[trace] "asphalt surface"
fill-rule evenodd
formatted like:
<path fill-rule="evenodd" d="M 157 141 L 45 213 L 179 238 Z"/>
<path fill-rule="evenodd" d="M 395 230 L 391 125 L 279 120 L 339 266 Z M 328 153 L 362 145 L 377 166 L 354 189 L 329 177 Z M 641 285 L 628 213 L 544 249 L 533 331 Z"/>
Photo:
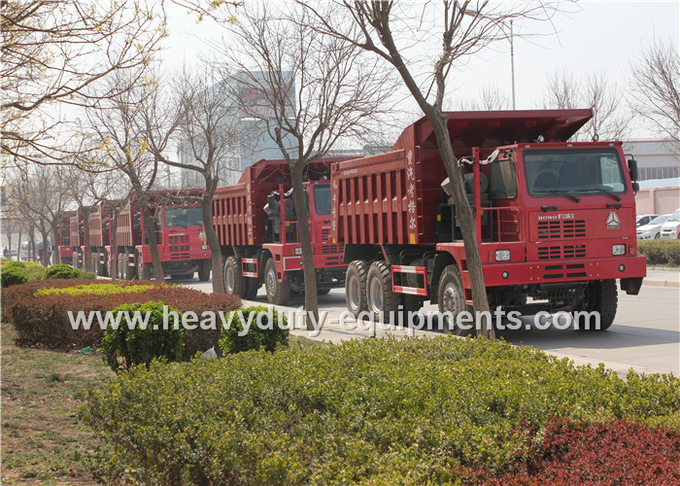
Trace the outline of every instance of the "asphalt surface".
<path fill-rule="evenodd" d="M 631 296 L 619 291 L 619 307 L 614 323 L 607 331 L 597 332 L 578 331 L 564 321 L 552 322 L 551 318 L 535 320 L 533 316 L 523 316 L 520 329 L 497 331 L 497 335 L 516 345 L 531 345 L 558 357 L 572 359 L 576 365 L 596 365 L 601 363 L 623 376 L 631 369 L 644 373 L 672 373 L 680 376 L 680 270 L 650 268 L 639 295 Z M 373 335 L 416 336 L 433 336 L 442 334 L 439 330 L 412 330 L 396 327 L 384 330 L 378 325 L 372 330 L 367 323 L 358 323 L 351 318 L 340 324 L 339 319 L 346 308 L 344 289 L 335 289 L 327 295 L 319 298 L 319 308 L 325 318 L 319 331 L 293 330 L 294 334 L 332 342 L 361 338 Z M 277 306 L 277 310 L 288 313 L 302 327 L 303 319 L 299 316 L 305 301 L 302 295 L 292 296 L 288 306 Z M 211 282 L 203 283 L 193 280 L 176 282 L 208 292 L 213 291 Z M 245 305 L 253 304 L 268 305 L 262 286 L 255 301 L 244 301 Z M 435 311 L 437 307 L 428 305 L 423 310 Z"/>

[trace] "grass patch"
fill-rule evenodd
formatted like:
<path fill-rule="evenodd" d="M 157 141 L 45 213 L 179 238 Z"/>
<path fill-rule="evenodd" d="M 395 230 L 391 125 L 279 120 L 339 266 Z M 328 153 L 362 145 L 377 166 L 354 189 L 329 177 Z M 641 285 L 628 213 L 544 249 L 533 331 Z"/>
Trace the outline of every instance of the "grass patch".
<path fill-rule="evenodd" d="M 75 353 L 65 353 L 34 349 L 19 348 L 13 344 L 17 335 L 12 325 L 2 324 L 1 342 L 2 358 L 2 472 L 3 484 L 43 481 L 47 484 L 98 484 L 90 473 L 90 463 L 86 459 L 102 447 L 92 430 L 77 418 L 76 411 L 88 391 L 101 385 L 104 378 L 112 374 L 103 362 L 101 354 L 85 356 Z"/>

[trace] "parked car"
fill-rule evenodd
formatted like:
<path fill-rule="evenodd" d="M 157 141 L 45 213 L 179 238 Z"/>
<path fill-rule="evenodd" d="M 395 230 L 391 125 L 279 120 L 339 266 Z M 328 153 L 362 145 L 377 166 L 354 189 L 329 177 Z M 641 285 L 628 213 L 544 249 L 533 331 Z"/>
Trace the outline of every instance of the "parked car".
<path fill-rule="evenodd" d="M 645 240 L 652 239 L 657 239 L 661 237 L 661 230 L 662 226 L 671 216 L 670 214 L 658 216 L 651 221 L 647 224 L 637 227 L 637 239 L 641 239 Z"/>
<path fill-rule="evenodd" d="M 654 219 L 659 215 L 650 214 L 646 214 L 648 215 L 638 215 L 636 218 L 636 226 L 638 227 L 649 224 L 649 223 Z"/>
<path fill-rule="evenodd" d="M 661 232 L 661 238 L 670 239 L 678 239 L 680 231 L 680 208 L 675 211 L 667 221 L 662 225 Z"/>

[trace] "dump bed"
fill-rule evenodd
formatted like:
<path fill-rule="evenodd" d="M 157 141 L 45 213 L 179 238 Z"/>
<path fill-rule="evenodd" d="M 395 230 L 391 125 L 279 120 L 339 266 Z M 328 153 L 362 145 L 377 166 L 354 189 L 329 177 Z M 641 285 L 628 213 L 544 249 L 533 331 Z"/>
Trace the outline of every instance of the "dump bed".
<path fill-rule="evenodd" d="M 289 166 L 287 160 L 266 160 L 262 159 L 246 169 L 236 185 L 217 188 L 213 200 L 213 225 L 216 231 L 220 245 L 262 245 L 266 214 L 264 208 L 267 203 L 267 197 L 274 191 L 279 190 L 282 184 L 287 191 L 291 186 L 291 182 Z M 336 158 L 324 158 L 311 163 L 306 170 L 303 180 L 317 180 L 323 178 L 328 178 L 331 164 L 344 159 Z"/>
<path fill-rule="evenodd" d="M 405 129 L 389 153 L 336 163 L 331 169 L 332 199 L 332 234 L 335 241 L 347 244 L 432 244 L 438 204 L 442 202 L 441 182 L 447 177 L 431 123 L 425 117 Z M 541 135 L 547 143 L 565 141 L 587 122 L 593 112 L 588 110 L 547 110 L 468 112 L 447 112 L 448 128 L 455 155 L 459 158 L 471 156 L 473 147 L 491 150 L 495 147 L 517 143 L 534 142 Z"/>

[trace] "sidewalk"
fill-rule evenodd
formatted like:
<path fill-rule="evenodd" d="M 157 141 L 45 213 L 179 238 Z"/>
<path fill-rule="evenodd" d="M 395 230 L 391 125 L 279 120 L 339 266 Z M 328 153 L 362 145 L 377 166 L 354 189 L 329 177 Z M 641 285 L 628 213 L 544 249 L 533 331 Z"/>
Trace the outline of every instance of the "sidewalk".
<path fill-rule="evenodd" d="M 672 288 L 680 288 L 680 268 L 654 267 L 647 267 L 647 275 L 644 279 L 643 286 L 669 287 Z"/>

